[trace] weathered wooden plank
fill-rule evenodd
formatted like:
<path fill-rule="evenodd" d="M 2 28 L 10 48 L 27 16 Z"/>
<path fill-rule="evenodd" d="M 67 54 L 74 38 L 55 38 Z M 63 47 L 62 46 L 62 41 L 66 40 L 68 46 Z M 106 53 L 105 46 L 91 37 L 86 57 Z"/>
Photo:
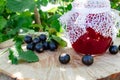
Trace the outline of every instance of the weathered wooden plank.
<path fill-rule="evenodd" d="M 13 39 L 10 39 L 1 43 L 0 44 L 0 49 L 7 48 L 5 47 L 10 47 L 14 45 Z"/>
<path fill-rule="evenodd" d="M 62 48 L 54 52 L 46 51 L 43 53 L 39 54 L 35 53 L 39 56 L 40 61 L 35 63 L 22 63 L 17 65 L 13 65 L 9 62 L 8 57 L 8 52 L 6 52 L 6 54 L 1 55 L 0 58 L 0 71 L 14 78 L 16 78 L 20 80 L 95 80 L 99 79 L 104 78 L 108 76 L 112 74 L 119 73 L 120 71 L 120 53 L 119 53 L 116 55 L 110 55 L 108 51 L 103 55 L 94 57 L 95 61 L 92 66 L 88 66 L 90 67 L 83 65 L 81 61 L 81 56 L 77 54 L 76 53 L 72 48 L 66 48 L 62 49 Z M 66 53 L 70 54 L 71 58 L 71 59 L 70 63 L 66 65 L 60 64 L 58 58 L 61 53 Z M 120 39 L 116 39 L 118 40 L 115 40 L 115 44 L 117 44 L 118 45 L 120 41 L 119 41 Z M 115 79 L 111 79 L 109 80 L 113 80 Z M 106 80 L 108 79 L 107 77 L 106 79 Z"/>

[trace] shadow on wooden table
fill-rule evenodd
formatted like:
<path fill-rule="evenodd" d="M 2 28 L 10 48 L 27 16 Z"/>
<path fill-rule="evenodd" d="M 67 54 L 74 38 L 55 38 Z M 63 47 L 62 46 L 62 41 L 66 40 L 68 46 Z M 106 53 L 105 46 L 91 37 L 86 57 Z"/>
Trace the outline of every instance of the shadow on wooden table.
<path fill-rule="evenodd" d="M 0 80 L 18 80 L 15 78 L 13 78 L 3 73 L 0 73 Z"/>

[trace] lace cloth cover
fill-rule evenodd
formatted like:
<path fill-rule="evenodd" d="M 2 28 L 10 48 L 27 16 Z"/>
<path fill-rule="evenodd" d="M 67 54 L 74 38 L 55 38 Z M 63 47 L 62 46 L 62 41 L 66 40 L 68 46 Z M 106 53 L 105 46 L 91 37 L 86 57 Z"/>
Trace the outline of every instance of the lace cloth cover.
<path fill-rule="evenodd" d="M 110 1 L 108 0 L 74 0 L 72 3 L 72 10 L 66 13 L 59 18 L 60 23 L 61 21 L 62 26 L 66 26 L 66 30 L 68 33 L 70 40 L 71 43 L 73 44 L 78 38 L 86 33 L 86 29 L 89 27 L 95 30 L 95 32 L 100 33 L 102 36 L 107 37 L 111 37 L 112 39 L 116 37 L 117 29 L 116 31 L 115 24 L 115 20 L 114 15 L 111 10 Z"/>

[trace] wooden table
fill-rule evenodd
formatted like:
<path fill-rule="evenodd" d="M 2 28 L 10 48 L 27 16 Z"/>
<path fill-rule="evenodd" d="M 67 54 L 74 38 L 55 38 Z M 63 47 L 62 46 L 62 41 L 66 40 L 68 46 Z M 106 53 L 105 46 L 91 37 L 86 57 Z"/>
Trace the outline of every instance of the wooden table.
<path fill-rule="evenodd" d="M 55 52 L 46 51 L 43 53 L 39 54 L 35 53 L 39 56 L 40 61 L 35 63 L 22 63 L 17 65 L 13 65 L 9 62 L 8 57 L 9 52 L 4 53 L 6 54 L 0 55 L 0 72 L 8 75 L 13 78 L 15 78 L 19 80 L 120 80 L 120 52 L 116 55 L 112 55 L 107 51 L 104 55 L 100 56 L 97 56 L 94 58 L 95 60 L 93 64 L 94 65 L 89 66 L 89 67 L 82 64 L 81 60 L 81 56 L 77 54 L 76 53 L 72 48 L 60 48 L 55 51 Z M 70 54 L 71 58 L 71 59 L 70 63 L 66 65 L 60 64 L 58 58 L 61 53 L 66 53 Z M 120 44 L 120 39 L 117 38 L 114 42 L 118 45 Z M 4 51 L 6 49 L 0 49 L 0 52 Z"/>

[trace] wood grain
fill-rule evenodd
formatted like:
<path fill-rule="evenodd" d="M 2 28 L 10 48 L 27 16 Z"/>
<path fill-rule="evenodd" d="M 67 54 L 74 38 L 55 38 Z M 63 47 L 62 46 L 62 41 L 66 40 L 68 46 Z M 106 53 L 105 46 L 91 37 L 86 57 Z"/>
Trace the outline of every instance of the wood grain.
<path fill-rule="evenodd" d="M 40 54 L 36 53 L 39 57 L 39 62 L 33 63 L 21 63 L 17 65 L 13 65 L 9 62 L 8 57 L 8 52 L 5 53 L 7 54 L 0 55 L 0 72 L 4 73 L 12 77 L 13 78 L 17 78 L 19 80 L 98 80 L 120 80 L 120 79 L 116 79 L 118 78 L 115 74 L 119 73 L 120 71 L 120 53 L 119 53 L 116 55 L 110 55 L 108 51 L 103 55 L 94 57 L 95 60 L 94 61 L 93 65 L 89 66 L 89 67 L 82 64 L 81 59 L 82 56 L 77 54 L 76 53 L 72 48 L 59 48 L 54 52 L 48 51 L 44 51 L 44 52 Z M 70 63 L 66 65 L 60 64 L 58 58 L 61 53 L 66 53 L 70 54 L 71 58 L 71 59 Z M 120 41 L 119 41 L 120 39 L 116 39 L 118 40 L 115 40 L 115 44 L 117 44 L 118 45 Z M 2 52 L 3 50 L 2 48 L 0 51 Z M 111 79 L 107 79 L 110 78 L 111 76 Z"/>
<path fill-rule="evenodd" d="M 10 47 L 14 45 L 13 39 L 10 39 L 1 43 L 0 44 L 0 49 L 7 48 L 5 47 Z"/>

